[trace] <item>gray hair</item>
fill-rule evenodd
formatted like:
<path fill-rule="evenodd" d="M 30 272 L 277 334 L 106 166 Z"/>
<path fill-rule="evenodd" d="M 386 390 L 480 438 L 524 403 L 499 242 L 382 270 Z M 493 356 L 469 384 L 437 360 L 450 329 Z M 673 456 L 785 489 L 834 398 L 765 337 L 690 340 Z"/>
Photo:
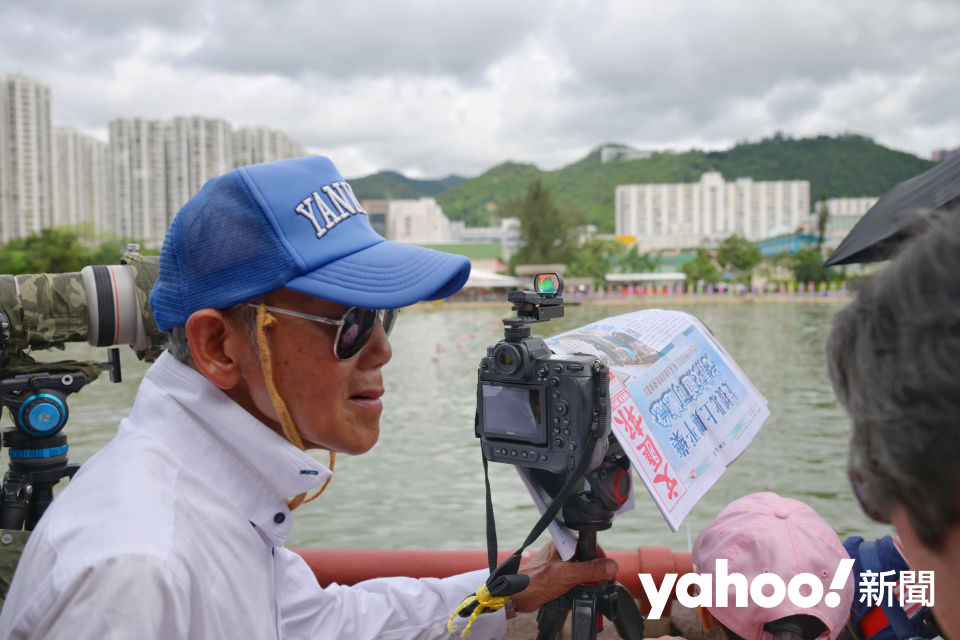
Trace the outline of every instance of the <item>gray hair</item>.
<path fill-rule="evenodd" d="M 895 503 L 903 506 L 921 541 L 931 549 L 939 549 L 949 528 L 960 521 L 960 323 L 960 215 L 932 218 L 924 231 L 908 243 L 887 268 L 862 287 L 855 301 L 838 313 L 826 347 L 828 369 L 836 394 L 853 420 L 849 465 L 862 475 L 878 508 L 888 511 Z"/>
<path fill-rule="evenodd" d="M 257 358 L 259 358 L 259 351 L 257 347 L 257 309 L 248 305 L 252 304 L 258 306 L 263 303 L 268 303 L 269 294 L 229 307 L 225 311 L 236 321 L 242 324 Z M 165 350 L 169 351 L 174 358 L 183 363 L 192 358 L 192 352 L 187 338 L 185 325 L 179 325 L 167 331 L 168 341 L 164 346 Z"/>

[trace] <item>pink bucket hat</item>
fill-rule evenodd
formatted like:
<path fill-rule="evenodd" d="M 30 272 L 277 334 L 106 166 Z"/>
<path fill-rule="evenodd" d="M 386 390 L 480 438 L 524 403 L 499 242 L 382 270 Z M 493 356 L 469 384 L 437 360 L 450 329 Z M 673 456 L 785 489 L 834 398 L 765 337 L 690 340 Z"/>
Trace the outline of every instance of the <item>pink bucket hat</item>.
<path fill-rule="evenodd" d="M 787 586 L 793 577 L 801 573 L 811 573 L 822 581 L 824 597 L 812 607 L 804 608 L 798 606 L 786 595 L 780 604 L 771 608 L 760 607 L 748 594 L 748 607 L 736 607 L 735 586 L 728 587 L 727 607 L 710 606 L 709 610 L 717 620 L 746 640 L 771 640 L 772 635 L 762 629 L 766 623 L 797 614 L 814 616 L 827 626 L 824 637 L 835 640 L 846 624 L 854 594 L 854 578 L 848 577 L 842 590 L 829 590 L 841 560 L 849 558 L 836 533 L 813 509 L 799 501 L 781 497 L 773 493 L 757 493 L 736 500 L 723 509 L 714 522 L 699 535 L 692 551 L 694 571 L 701 574 L 711 574 L 713 582 L 713 605 L 717 603 L 716 584 L 716 560 L 727 558 L 727 575 L 738 573 L 745 576 L 748 588 L 757 576 L 767 573 L 778 575 Z M 835 608 L 826 604 L 826 596 L 831 593 L 839 594 L 841 600 Z M 800 595 L 809 597 L 811 588 L 801 586 Z M 772 587 L 766 586 L 761 593 L 768 596 L 772 593 Z"/>

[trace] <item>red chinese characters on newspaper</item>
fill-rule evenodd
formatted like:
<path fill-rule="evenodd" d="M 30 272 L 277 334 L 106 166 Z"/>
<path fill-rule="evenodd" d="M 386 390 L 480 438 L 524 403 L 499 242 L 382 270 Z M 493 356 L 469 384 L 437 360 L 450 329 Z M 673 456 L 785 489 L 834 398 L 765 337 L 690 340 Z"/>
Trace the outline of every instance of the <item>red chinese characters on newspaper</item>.
<path fill-rule="evenodd" d="M 675 470 L 671 468 L 658 443 L 653 437 L 643 420 L 639 410 L 630 395 L 612 372 L 610 378 L 610 391 L 613 422 L 613 428 L 619 432 L 621 443 L 631 443 L 626 449 L 633 465 L 638 472 L 648 489 L 655 491 L 668 512 L 671 512 L 678 502 L 686 493 L 686 488 L 679 478 Z"/>

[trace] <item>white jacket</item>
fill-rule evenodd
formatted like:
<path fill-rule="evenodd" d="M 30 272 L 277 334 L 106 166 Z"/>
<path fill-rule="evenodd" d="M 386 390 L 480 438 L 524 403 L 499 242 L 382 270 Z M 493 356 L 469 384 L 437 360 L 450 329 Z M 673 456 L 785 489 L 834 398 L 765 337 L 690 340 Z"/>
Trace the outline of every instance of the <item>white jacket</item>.
<path fill-rule="evenodd" d="M 283 546 L 293 521 L 284 499 L 319 486 L 331 472 L 247 413 L 204 377 L 166 353 L 147 371 L 130 416 L 121 422 L 115 439 L 87 462 L 47 511 L 27 544 L 0 617 L 0 639 L 131 639 L 390 638 L 452 638 L 444 629 L 448 614 L 487 577 L 485 570 L 445 579 L 384 578 L 349 587 L 334 585 L 322 589 L 304 560 Z M 506 629 L 504 611 L 480 616 L 471 630 L 471 640 L 501 638 Z M 322 508 L 322 499 L 302 508 Z"/>

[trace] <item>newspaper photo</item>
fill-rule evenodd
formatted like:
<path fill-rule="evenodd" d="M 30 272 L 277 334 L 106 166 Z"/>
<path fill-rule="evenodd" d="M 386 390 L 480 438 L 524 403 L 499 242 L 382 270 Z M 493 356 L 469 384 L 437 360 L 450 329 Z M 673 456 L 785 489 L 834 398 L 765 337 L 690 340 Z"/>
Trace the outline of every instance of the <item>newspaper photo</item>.
<path fill-rule="evenodd" d="M 629 457 L 633 466 L 672 531 L 677 531 L 685 516 L 762 429 L 770 414 L 765 400 L 699 319 L 687 313 L 653 309 L 608 318 L 545 340 L 546 344 L 557 354 L 588 354 L 598 356 L 610 369 L 610 392 L 614 433 Z"/>

